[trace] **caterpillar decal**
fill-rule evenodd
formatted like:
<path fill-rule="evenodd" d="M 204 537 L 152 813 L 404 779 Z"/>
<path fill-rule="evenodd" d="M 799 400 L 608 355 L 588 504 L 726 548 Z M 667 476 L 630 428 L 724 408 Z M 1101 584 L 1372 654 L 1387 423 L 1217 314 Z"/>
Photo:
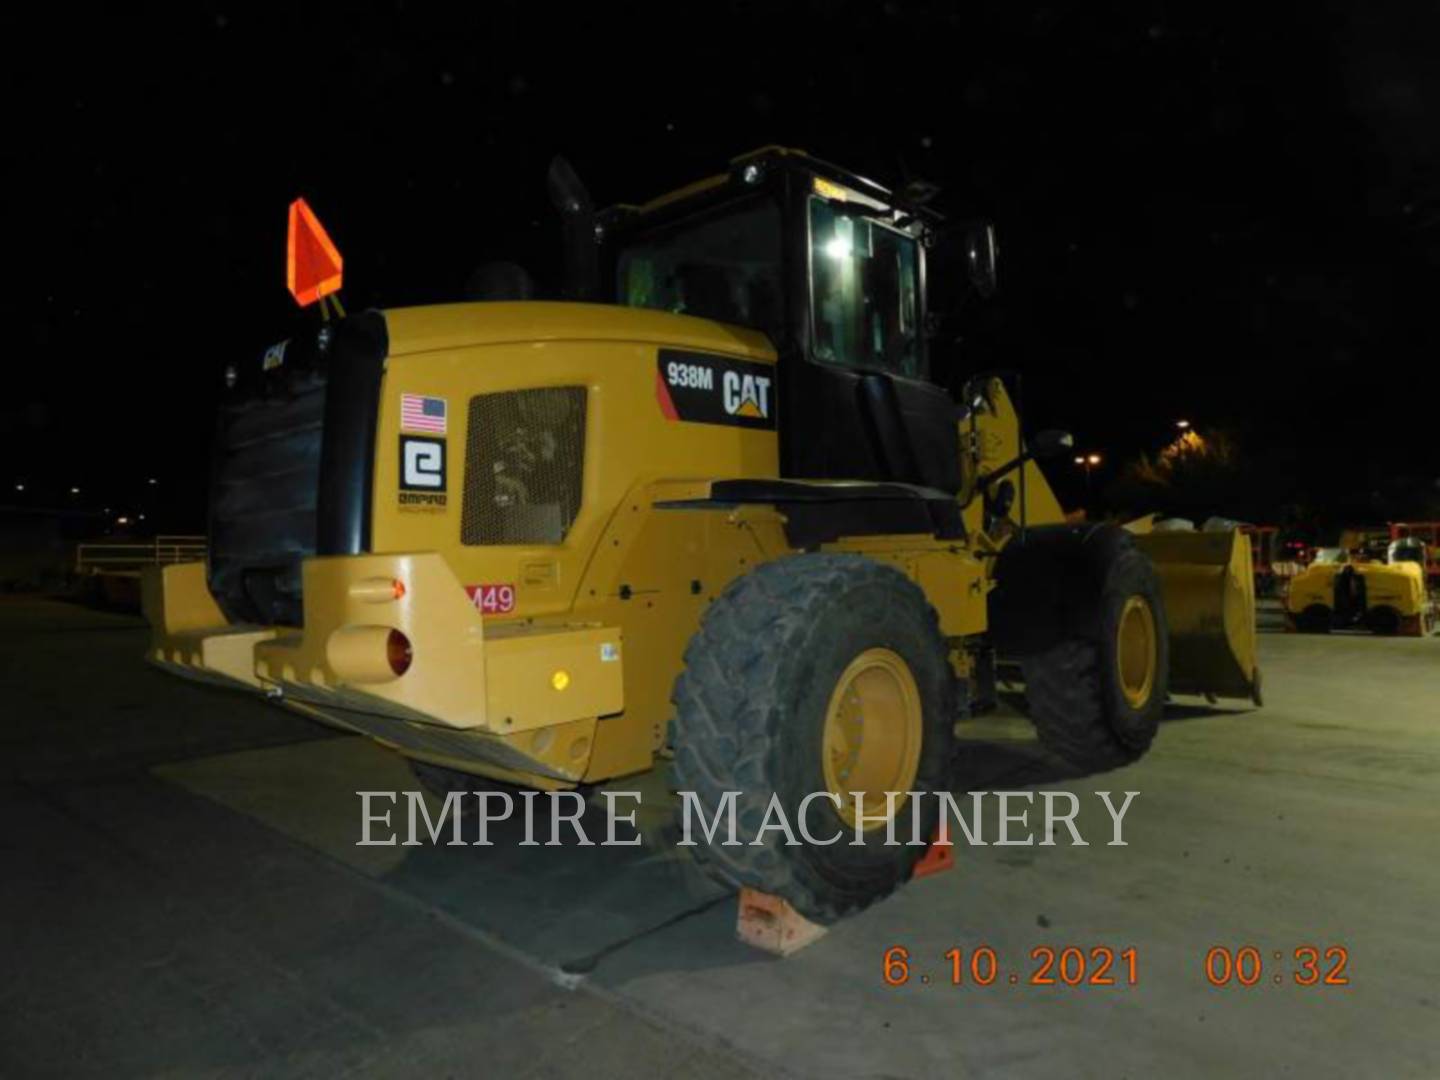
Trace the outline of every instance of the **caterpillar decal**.
<path fill-rule="evenodd" d="M 658 354 L 656 393 L 662 413 L 672 420 L 775 430 L 776 426 L 776 389 L 773 366 L 715 355 L 661 348 Z"/>

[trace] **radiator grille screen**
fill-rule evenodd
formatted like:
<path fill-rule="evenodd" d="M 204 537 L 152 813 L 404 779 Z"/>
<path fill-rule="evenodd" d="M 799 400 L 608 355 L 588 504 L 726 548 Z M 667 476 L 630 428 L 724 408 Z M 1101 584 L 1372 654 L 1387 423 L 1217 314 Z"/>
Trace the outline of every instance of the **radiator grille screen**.
<path fill-rule="evenodd" d="M 462 515 L 462 543 L 469 545 L 553 544 L 562 542 L 579 510 L 582 491 L 585 435 L 586 390 L 582 386 L 523 390 L 479 395 L 470 399 Z"/>

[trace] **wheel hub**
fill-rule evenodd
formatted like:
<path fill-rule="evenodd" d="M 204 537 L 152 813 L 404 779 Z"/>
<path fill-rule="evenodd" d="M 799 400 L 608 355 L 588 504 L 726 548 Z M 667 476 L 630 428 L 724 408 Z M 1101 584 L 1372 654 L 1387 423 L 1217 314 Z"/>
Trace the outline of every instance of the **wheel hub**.
<path fill-rule="evenodd" d="M 1147 705 L 1154 691 L 1158 656 L 1158 645 L 1154 613 L 1147 599 L 1139 595 L 1132 595 L 1127 600 L 1122 610 L 1118 624 L 1116 653 L 1119 681 L 1122 693 L 1130 707 L 1139 710 Z"/>
<path fill-rule="evenodd" d="M 838 678 L 827 708 L 822 748 L 824 776 L 828 791 L 840 798 L 839 816 L 853 827 L 856 820 L 854 793 L 864 792 L 863 811 L 867 819 L 886 814 L 886 792 L 909 792 L 918 770 L 923 728 L 923 713 L 919 691 L 908 665 L 897 653 L 885 648 L 870 648 L 856 656 Z M 884 820 L 866 824 L 866 831 L 884 826 Z M 897 797 L 894 811 L 898 813 L 906 800 Z"/>

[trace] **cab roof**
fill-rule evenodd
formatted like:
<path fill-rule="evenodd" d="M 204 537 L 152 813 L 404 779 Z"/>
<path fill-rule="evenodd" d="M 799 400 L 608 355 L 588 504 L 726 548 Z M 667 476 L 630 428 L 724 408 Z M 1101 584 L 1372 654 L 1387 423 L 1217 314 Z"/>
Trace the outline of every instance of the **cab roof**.
<path fill-rule="evenodd" d="M 662 211 L 679 210 L 686 203 L 704 203 L 728 188 L 748 186 L 747 175 L 763 175 L 766 170 L 779 169 L 798 171 L 812 176 L 820 193 L 836 197 L 850 196 L 856 201 L 876 204 L 876 209 L 893 208 L 931 223 L 938 223 L 943 218 L 922 202 L 892 190 L 874 181 L 815 157 L 803 150 L 775 145 L 767 145 L 730 159 L 728 170 L 691 183 L 638 205 L 620 203 L 605 212 L 610 219 L 643 217 Z M 759 174 L 746 172 L 751 165 L 760 170 Z M 821 190 L 821 185 L 830 185 L 830 190 Z"/>

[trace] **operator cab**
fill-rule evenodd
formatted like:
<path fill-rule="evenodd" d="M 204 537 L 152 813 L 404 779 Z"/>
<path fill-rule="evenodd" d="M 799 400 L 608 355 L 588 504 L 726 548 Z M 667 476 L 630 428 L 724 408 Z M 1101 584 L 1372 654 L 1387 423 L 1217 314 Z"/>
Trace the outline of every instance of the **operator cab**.
<path fill-rule="evenodd" d="M 947 391 L 932 379 L 927 335 L 926 254 L 943 219 L 921 203 L 795 150 L 767 148 L 734 160 L 730 171 L 639 207 L 619 206 L 598 215 L 599 262 L 596 300 L 686 314 L 759 330 L 773 342 L 779 356 L 779 418 L 781 474 L 785 478 L 891 481 L 954 493 L 961 484 L 956 408 Z M 987 227 L 981 244 L 972 244 L 972 262 L 993 280 L 993 243 Z"/>
<path fill-rule="evenodd" d="M 1410 562 L 1418 564 L 1423 570 L 1427 563 L 1427 554 L 1425 544 L 1417 538 L 1411 537 L 1402 537 L 1391 542 L 1386 553 L 1386 561 L 1391 564 Z"/>

